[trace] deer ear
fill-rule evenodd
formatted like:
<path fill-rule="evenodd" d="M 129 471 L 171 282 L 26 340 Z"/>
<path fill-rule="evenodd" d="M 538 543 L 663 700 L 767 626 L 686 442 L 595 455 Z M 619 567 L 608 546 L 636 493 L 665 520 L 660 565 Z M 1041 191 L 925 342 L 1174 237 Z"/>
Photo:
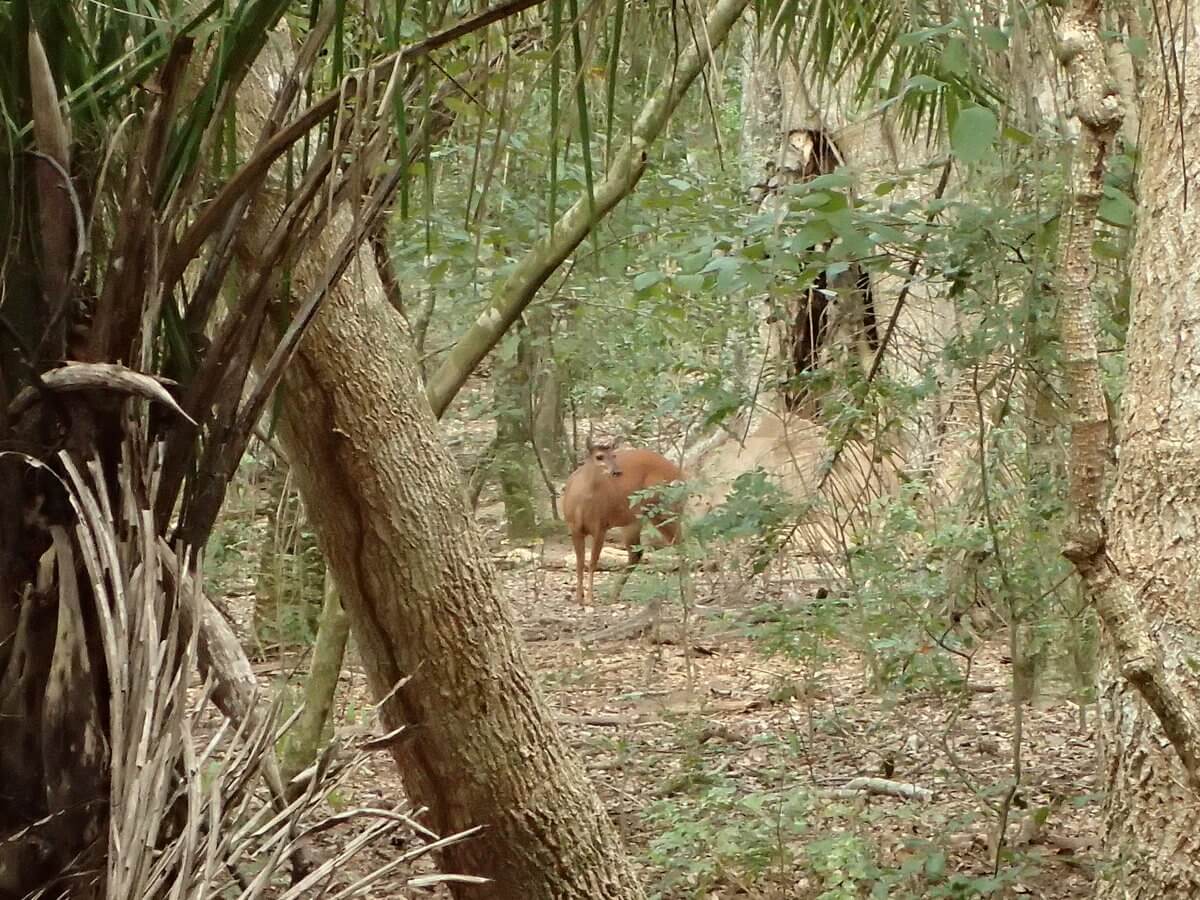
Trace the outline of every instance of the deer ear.
<path fill-rule="evenodd" d="M 591 436 L 587 437 L 586 449 L 589 454 L 594 451 L 596 447 Z"/>

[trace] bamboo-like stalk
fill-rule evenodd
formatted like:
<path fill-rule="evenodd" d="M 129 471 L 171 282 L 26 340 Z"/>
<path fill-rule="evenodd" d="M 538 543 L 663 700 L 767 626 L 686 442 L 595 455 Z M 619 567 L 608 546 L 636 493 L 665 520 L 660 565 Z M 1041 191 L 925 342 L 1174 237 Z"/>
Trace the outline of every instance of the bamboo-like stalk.
<path fill-rule="evenodd" d="M 535 243 L 502 286 L 494 300 L 462 336 L 430 380 L 426 391 L 436 416 L 441 416 L 474 370 L 532 301 L 542 285 L 609 212 L 632 192 L 649 165 L 649 152 L 687 91 L 712 58 L 748 5 L 748 0 L 720 0 L 707 17 L 705 38 L 687 48 L 660 89 L 648 100 L 634 124 L 629 137 L 610 163 L 606 176 L 594 188 L 594 204 L 588 196 L 581 197 L 557 220 L 551 232 Z"/>

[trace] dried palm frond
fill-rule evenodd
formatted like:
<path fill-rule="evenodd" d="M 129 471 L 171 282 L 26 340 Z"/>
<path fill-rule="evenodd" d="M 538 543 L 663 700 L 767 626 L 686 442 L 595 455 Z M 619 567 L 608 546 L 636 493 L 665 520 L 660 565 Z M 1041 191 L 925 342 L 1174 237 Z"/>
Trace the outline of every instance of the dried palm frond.
<path fill-rule="evenodd" d="M 211 676 L 198 685 L 190 685 L 202 600 L 198 581 L 178 574 L 196 569 L 186 557 L 180 561 L 156 533 L 151 508 L 160 447 L 145 453 L 129 440 L 116 479 L 118 502 L 113 504 L 109 477 L 96 465 L 81 468 L 65 453 L 60 456 L 62 487 L 76 518 L 72 529 L 52 525 L 53 543 L 42 562 L 45 575 L 56 574 L 59 620 L 43 716 L 64 751 L 49 789 L 58 804 L 86 803 L 109 811 L 91 818 L 90 849 L 71 870 L 39 893 L 47 897 L 100 881 L 109 898 L 263 897 L 362 896 L 381 877 L 395 878 L 424 855 L 467 837 L 467 833 L 440 838 L 418 824 L 408 807 L 356 809 L 331 815 L 322 812 L 323 798 L 363 765 L 367 752 L 338 763 L 332 745 L 305 777 L 304 790 L 286 806 L 255 787 L 287 722 L 276 728 L 275 712 L 234 721 L 212 709 L 216 681 Z M 281 890 L 279 880 L 313 836 L 360 820 L 369 823 L 320 864 L 294 877 L 295 884 Z M 409 848 L 384 866 L 331 893 L 337 874 L 359 851 L 403 831 Z M 49 841 L 58 823 L 52 818 L 9 837 L 8 841 Z M 104 666 L 109 686 L 107 708 L 94 703 L 91 664 Z M 411 874 L 413 884 L 451 878 L 426 872 Z M 107 773 L 107 783 L 83 780 L 80 773 Z M 101 653 L 90 657 L 85 648 L 97 636 Z M 27 457 L 27 465 L 49 470 L 44 463 Z M 89 866 L 104 865 L 103 879 Z"/>

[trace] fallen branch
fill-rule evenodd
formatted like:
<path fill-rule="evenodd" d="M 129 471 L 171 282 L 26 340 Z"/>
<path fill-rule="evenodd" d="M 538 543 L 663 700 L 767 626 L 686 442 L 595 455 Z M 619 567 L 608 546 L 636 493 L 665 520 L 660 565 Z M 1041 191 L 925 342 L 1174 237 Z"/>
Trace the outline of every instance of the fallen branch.
<path fill-rule="evenodd" d="M 849 798 L 863 793 L 885 795 L 928 802 L 932 800 L 934 795 L 932 790 L 909 783 L 904 783 L 881 778 L 861 777 L 853 779 L 842 787 L 824 792 L 828 796 L 840 798 Z"/>
<path fill-rule="evenodd" d="M 582 640 L 587 643 L 598 641 L 617 641 L 630 639 L 641 636 L 650 629 L 658 617 L 659 611 L 653 604 L 631 619 L 583 636 Z"/>

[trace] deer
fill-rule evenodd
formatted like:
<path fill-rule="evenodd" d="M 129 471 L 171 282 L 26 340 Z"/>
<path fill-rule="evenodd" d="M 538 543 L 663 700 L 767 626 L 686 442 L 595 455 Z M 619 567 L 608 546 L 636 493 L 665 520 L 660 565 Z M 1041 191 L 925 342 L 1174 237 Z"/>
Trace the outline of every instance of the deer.
<path fill-rule="evenodd" d="M 674 544 L 679 539 L 683 500 L 668 502 L 663 509 L 652 495 L 631 506 L 630 495 L 655 486 L 683 479 L 681 468 L 656 452 L 647 449 L 631 448 L 618 451 L 620 439 L 595 444 L 589 435 L 587 443 L 587 460 L 567 479 L 563 494 L 563 514 L 572 538 L 576 560 L 576 602 L 590 606 L 594 598 L 594 576 L 607 532 L 613 528 L 620 529 L 623 543 L 628 553 L 628 564 L 617 585 L 613 599 L 618 597 L 629 575 L 640 561 L 644 551 L 640 541 L 644 517 L 648 517 L 661 534 L 666 544 Z M 586 600 L 583 587 L 585 540 L 589 535 L 592 539 Z"/>

